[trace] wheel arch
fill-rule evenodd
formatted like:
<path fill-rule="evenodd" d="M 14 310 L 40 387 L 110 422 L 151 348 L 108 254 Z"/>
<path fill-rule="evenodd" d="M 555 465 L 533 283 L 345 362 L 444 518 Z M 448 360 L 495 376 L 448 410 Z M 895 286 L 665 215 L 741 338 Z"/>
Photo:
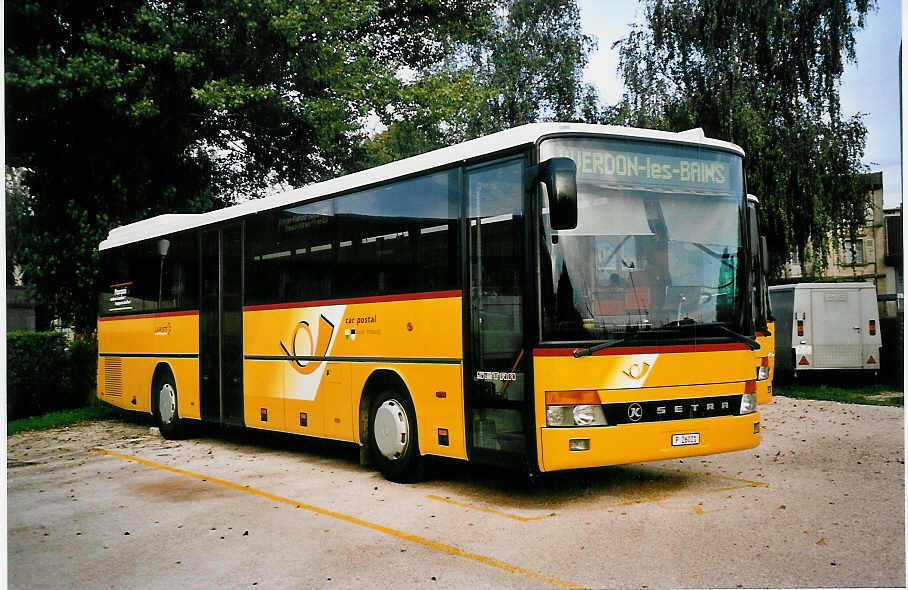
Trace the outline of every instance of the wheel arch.
<path fill-rule="evenodd" d="M 377 395 L 383 391 L 390 389 L 394 389 L 408 396 L 412 408 L 415 414 L 416 410 L 410 390 L 402 376 L 395 370 L 387 368 L 377 368 L 367 378 L 363 386 L 360 396 L 358 409 L 360 444 L 365 447 L 369 445 L 369 418 L 372 402 Z M 417 416 L 417 430 L 418 428 L 418 414 Z"/>

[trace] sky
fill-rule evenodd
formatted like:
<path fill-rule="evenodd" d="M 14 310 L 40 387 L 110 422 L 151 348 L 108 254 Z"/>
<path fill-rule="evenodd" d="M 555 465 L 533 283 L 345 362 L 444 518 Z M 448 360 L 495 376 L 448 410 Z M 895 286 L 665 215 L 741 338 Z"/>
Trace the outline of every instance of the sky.
<path fill-rule="evenodd" d="M 902 21 L 900 0 L 878 0 L 878 8 L 867 16 L 864 28 L 856 33 L 856 63 L 847 64 L 841 83 L 840 95 L 843 114 L 864 113 L 864 122 L 868 132 L 863 162 L 873 171 L 883 171 L 884 207 L 896 207 L 901 203 L 900 132 L 898 55 Z M 621 95 L 622 84 L 617 75 L 618 56 L 611 44 L 626 36 L 631 22 L 642 22 L 638 0 L 579 0 L 583 32 L 598 38 L 598 49 L 592 54 L 584 75 L 586 81 L 597 86 L 602 102 L 615 105 Z"/>

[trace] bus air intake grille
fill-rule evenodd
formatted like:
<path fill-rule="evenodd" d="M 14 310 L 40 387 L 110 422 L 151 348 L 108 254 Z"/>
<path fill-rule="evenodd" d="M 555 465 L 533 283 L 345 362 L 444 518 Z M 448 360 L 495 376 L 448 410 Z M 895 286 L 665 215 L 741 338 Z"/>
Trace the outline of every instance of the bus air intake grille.
<path fill-rule="evenodd" d="M 634 402 L 612 403 L 602 405 L 608 425 L 633 424 L 637 423 L 681 420 L 727 416 L 738 416 L 740 408 L 741 394 L 736 395 Z"/>
<path fill-rule="evenodd" d="M 118 357 L 104 357 L 104 394 L 111 396 L 122 396 L 122 358 Z"/>

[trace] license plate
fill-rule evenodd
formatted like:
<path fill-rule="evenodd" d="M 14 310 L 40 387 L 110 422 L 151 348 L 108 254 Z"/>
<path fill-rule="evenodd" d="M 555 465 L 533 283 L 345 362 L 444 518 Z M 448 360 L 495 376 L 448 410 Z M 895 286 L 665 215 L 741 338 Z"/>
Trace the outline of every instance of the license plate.
<path fill-rule="evenodd" d="M 700 433 L 686 433 L 684 434 L 676 434 L 672 435 L 672 446 L 681 446 L 696 445 L 700 443 Z"/>

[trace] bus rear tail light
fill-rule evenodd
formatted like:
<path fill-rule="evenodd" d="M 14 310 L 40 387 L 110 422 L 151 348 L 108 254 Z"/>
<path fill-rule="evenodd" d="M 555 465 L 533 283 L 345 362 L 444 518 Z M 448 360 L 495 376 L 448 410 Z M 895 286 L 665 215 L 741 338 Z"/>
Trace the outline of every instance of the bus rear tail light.
<path fill-rule="evenodd" d="M 802 356 L 799 362 L 798 361 L 798 365 L 804 366 L 809 365 L 809 363 L 805 356 Z"/>
<path fill-rule="evenodd" d="M 869 356 L 867 362 L 867 364 L 876 364 L 876 362 L 873 356 Z"/>
<path fill-rule="evenodd" d="M 804 324 L 803 320 L 797 320 L 797 335 L 799 336 L 803 336 L 804 334 Z"/>
<path fill-rule="evenodd" d="M 760 358 L 760 365 L 756 371 L 756 379 L 759 381 L 768 379 L 769 375 L 769 356 Z"/>
<path fill-rule="evenodd" d="M 871 336 L 876 335 L 876 320 L 871 319 L 870 321 L 869 319 L 869 333 Z"/>

